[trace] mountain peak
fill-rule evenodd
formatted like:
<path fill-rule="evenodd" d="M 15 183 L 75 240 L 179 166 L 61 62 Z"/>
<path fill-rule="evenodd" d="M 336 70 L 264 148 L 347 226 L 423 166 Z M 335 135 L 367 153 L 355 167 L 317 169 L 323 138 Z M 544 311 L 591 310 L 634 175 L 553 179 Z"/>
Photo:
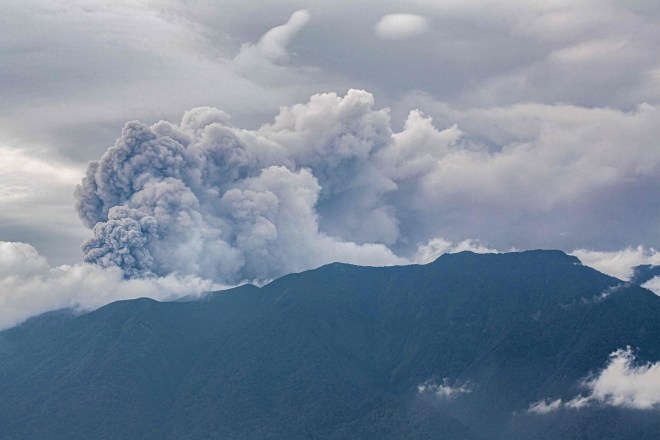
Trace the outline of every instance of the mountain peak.
<path fill-rule="evenodd" d="M 560 250 L 537 250 L 517 251 L 502 253 L 477 253 L 468 250 L 454 253 L 445 253 L 438 257 L 435 261 L 441 261 L 449 259 L 485 259 L 496 260 L 500 259 L 517 260 L 540 263 L 551 263 L 582 264 L 578 257 L 567 254 Z"/>

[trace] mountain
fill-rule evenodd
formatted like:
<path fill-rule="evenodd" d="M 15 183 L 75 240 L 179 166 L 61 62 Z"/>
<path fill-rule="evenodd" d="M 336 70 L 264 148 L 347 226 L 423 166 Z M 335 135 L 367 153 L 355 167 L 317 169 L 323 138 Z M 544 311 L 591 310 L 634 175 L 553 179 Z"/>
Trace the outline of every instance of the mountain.
<path fill-rule="evenodd" d="M 630 281 L 635 284 L 641 285 L 652 279 L 657 276 L 660 276 L 660 266 L 653 265 L 647 264 L 649 265 L 640 265 L 633 268 L 633 274 Z"/>
<path fill-rule="evenodd" d="M 570 399 L 582 392 L 581 381 L 604 368 L 612 351 L 632 346 L 640 362 L 660 360 L 660 297 L 632 283 L 625 283 L 584 266 L 576 258 L 555 250 L 501 254 L 447 253 L 431 264 L 380 268 L 333 264 L 298 274 L 287 275 L 261 288 L 249 285 L 210 294 L 200 301 L 161 303 L 147 299 L 117 302 L 81 316 L 65 311 L 44 314 L 0 334 L 0 438 L 5 439 L 439 439 L 657 439 L 660 433 L 660 414 L 655 410 L 635 410 L 599 405 L 580 409 L 561 409 L 548 414 L 528 414 L 529 405 L 544 399 Z"/>

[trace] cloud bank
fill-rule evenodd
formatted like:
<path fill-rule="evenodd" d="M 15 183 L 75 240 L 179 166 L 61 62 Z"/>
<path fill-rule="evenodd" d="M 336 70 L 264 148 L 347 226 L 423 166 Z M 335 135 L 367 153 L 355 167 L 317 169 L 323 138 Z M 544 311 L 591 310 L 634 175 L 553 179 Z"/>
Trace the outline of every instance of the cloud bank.
<path fill-rule="evenodd" d="M 589 390 L 586 396 L 580 395 L 564 403 L 561 398 L 554 401 L 543 400 L 530 405 L 528 412 L 539 414 L 545 414 L 562 408 L 573 409 L 579 409 L 593 405 L 603 405 L 639 409 L 653 409 L 660 403 L 660 362 L 636 365 L 635 358 L 630 347 L 626 349 L 620 349 L 612 353 L 606 367 L 596 376 L 586 380 L 582 385 Z"/>
<path fill-rule="evenodd" d="M 189 275 L 171 274 L 164 277 L 126 280 L 120 267 L 103 268 L 93 264 L 84 264 L 52 266 L 30 244 L 10 242 L 0 242 L 0 330 L 14 326 L 28 318 L 48 311 L 68 308 L 83 312 L 92 310 L 114 301 L 144 297 L 165 301 L 189 295 L 193 296 L 224 287 Z"/>

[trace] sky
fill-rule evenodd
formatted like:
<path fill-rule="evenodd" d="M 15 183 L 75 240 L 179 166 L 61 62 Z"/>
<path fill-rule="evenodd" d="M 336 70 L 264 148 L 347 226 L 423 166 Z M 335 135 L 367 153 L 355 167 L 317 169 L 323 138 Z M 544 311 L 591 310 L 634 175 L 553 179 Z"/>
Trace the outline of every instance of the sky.
<path fill-rule="evenodd" d="M 618 1 L 513 0 L 311 1 L 164 0 L 156 1 L 4 1 L 0 7 L 0 234 L 0 329 L 39 313 L 63 307 L 94 308 L 116 299 L 146 296 L 164 300 L 246 282 L 261 282 L 335 261 L 369 265 L 425 263 L 443 253 L 464 250 L 486 252 L 552 248 L 577 255 L 585 264 L 626 281 L 637 264 L 660 264 L 660 146 L 660 4 L 640 0 Z"/>

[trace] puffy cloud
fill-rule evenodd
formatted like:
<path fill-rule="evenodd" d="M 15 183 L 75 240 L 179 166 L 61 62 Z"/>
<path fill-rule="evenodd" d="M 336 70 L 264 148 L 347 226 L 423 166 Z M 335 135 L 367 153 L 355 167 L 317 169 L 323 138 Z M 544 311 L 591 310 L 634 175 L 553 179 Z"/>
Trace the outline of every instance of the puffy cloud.
<path fill-rule="evenodd" d="M 406 39 L 418 36 L 422 34 L 427 30 L 428 24 L 428 20 L 424 17 L 412 14 L 388 14 L 381 18 L 374 28 L 376 35 L 381 38 L 387 40 L 395 40 Z"/>
<path fill-rule="evenodd" d="M 660 403 L 660 362 L 635 365 L 635 358 L 629 346 L 626 350 L 620 349 L 610 355 L 610 360 L 606 368 L 596 377 L 586 382 L 585 386 L 589 388 L 590 392 L 587 397 L 574 399 L 567 403 L 568 406 L 578 408 L 590 402 L 596 402 L 608 405 L 640 409 L 650 409 Z"/>
<path fill-rule="evenodd" d="M 526 205 L 531 212 L 548 212 L 559 205 L 579 198 L 587 192 L 620 184 L 627 179 L 637 179 L 658 174 L 660 155 L 656 154 L 656 137 L 660 134 L 655 123 L 660 116 L 658 108 L 645 103 L 634 112 L 628 113 L 610 109 L 592 109 L 561 105 L 518 104 L 510 107 L 454 112 L 449 115 L 472 127 L 474 132 L 465 134 L 466 148 L 456 149 L 439 161 L 441 166 L 428 180 L 429 190 L 435 190 L 438 195 L 461 188 L 464 195 L 475 197 L 486 203 L 485 198 L 497 193 L 498 197 L 493 201 L 513 206 Z M 490 143 L 493 151 L 484 151 L 484 140 Z M 485 191 L 487 185 L 491 191 Z"/>
<path fill-rule="evenodd" d="M 660 211 L 648 204 L 648 198 L 656 194 L 660 177 L 660 156 L 656 147 L 658 107 L 645 104 L 630 112 L 606 109 L 558 105 L 523 104 L 487 109 L 457 110 L 445 105 L 427 103 L 423 105 L 439 126 L 457 127 L 452 132 L 459 137 L 445 149 L 437 147 L 436 156 L 414 162 L 419 184 L 408 196 L 436 216 L 437 229 L 415 241 L 425 241 L 429 235 L 439 235 L 455 241 L 476 237 L 500 249 L 517 248 L 559 248 L 569 251 L 578 248 L 620 249 L 631 243 L 657 247 L 655 232 Z M 415 233 L 404 224 L 399 226 L 403 233 Z M 418 232 L 430 223 L 414 226 Z M 421 132 L 422 126 L 416 125 L 414 133 Z"/>
<path fill-rule="evenodd" d="M 189 295 L 194 296 L 223 287 L 210 281 L 193 276 L 173 273 L 161 278 L 154 277 L 126 280 L 121 269 L 116 266 L 105 268 L 98 265 L 84 263 L 73 265 L 52 266 L 31 245 L 17 242 L 0 242 L 0 330 L 13 326 L 30 317 L 52 310 L 68 308 L 83 312 L 97 308 L 113 301 L 143 297 L 148 297 L 160 300 L 170 300 Z"/>
<path fill-rule="evenodd" d="M 593 405 L 603 405 L 639 409 L 653 409 L 660 403 L 660 362 L 636 365 L 635 358 L 630 347 L 626 349 L 620 349 L 612 353 L 609 361 L 605 368 L 598 374 L 584 381 L 583 386 L 589 390 L 587 396 L 579 395 L 564 403 L 561 398 L 548 403 L 544 400 L 530 405 L 528 412 L 543 414 L 563 408 L 572 409 L 579 409 Z"/>

